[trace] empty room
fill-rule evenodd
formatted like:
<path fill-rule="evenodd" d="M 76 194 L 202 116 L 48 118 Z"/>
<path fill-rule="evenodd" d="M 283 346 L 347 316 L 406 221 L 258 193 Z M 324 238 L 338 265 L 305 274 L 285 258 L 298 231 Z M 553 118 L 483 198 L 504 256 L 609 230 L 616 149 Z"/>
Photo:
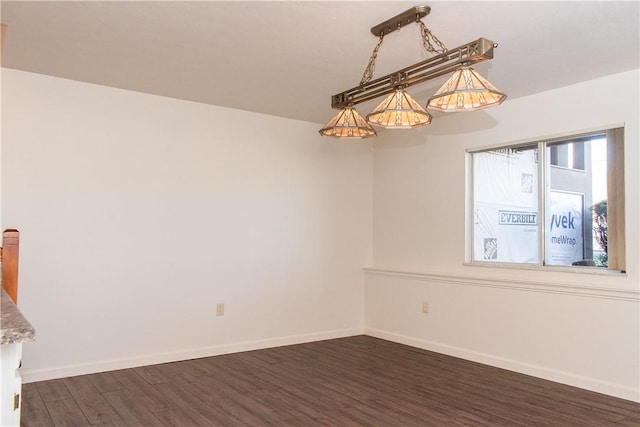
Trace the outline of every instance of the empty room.
<path fill-rule="evenodd" d="M 47 426 L 531 426 L 640 426 L 640 30 L 638 1 L 427 1 L 2 1 L 0 224 L 2 228 L 1 398 L 0 425 Z"/>

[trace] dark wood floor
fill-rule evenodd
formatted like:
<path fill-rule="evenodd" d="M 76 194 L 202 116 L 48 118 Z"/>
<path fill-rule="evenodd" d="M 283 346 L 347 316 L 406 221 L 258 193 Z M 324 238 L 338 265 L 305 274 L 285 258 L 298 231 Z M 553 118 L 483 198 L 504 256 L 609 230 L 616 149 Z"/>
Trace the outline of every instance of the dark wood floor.
<path fill-rule="evenodd" d="M 96 425 L 129 426 L 476 426 L 640 426 L 640 404 L 369 337 L 353 337 L 109 372 L 27 384 L 23 386 L 22 425 L 27 426 L 81 426 Z"/>

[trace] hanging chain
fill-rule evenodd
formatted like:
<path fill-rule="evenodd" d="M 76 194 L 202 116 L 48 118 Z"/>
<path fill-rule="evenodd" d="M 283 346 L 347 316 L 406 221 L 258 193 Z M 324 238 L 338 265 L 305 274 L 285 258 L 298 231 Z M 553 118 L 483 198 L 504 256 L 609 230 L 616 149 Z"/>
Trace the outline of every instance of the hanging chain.
<path fill-rule="evenodd" d="M 420 23 L 423 45 L 426 51 L 438 54 L 442 54 L 448 50 L 440 40 L 426 27 L 424 23 L 420 19 L 419 23 Z M 438 47 L 439 48 L 433 47 L 432 40 Z"/>
<path fill-rule="evenodd" d="M 432 53 L 442 54 L 448 50 L 443 43 L 429 30 L 421 20 L 417 19 L 420 25 L 423 44 L 425 50 Z M 363 74 L 360 85 L 363 85 L 371 80 L 373 77 L 375 69 L 375 64 L 379 50 L 383 42 L 384 36 L 384 32 L 379 36 L 379 40 L 372 53 L 367 66 Z M 438 46 L 434 47 L 434 42 Z"/>
<path fill-rule="evenodd" d="M 378 43 L 374 49 L 372 53 L 368 64 L 364 72 L 361 80 L 360 85 L 364 84 L 371 80 L 374 74 L 376 58 L 380 47 L 382 43 L 384 38 L 384 34 L 381 34 Z"/>

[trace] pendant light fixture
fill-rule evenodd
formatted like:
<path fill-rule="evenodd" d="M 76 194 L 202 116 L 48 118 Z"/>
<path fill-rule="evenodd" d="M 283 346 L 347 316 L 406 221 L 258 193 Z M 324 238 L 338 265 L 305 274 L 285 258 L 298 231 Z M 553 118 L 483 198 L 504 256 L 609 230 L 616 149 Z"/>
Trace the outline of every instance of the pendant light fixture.
<path fill-rule="evenodd" d="M 339 138 L 361 139 L 376 136 L 376 132 L 358 112 L 352 107 L 346 107 L 340 111 L 337 115 L 332 118 L 326 126 L 319 131 L 321 135 L 330 137 Z"/>
<path fill-rule="evenodd" d="M 502 103 L 507 96 L 500 92 L 490 83 L 476 72 L 473 68 L 467 67 L 463 67 L 456 71 L 440 88 L 428 102 L 427 107 L 436 110 L 446 112 L 451 112 L 474 111 L 490 107 Z"/>
<path fill-rule="evenodd" d="M 426 108 L 446 112 L 473 111 L 498 105 L 507 97 L 469 66 L 493 58 L 493 52 L 497 45 L 491 41 L 481 38 L 450 50 L 426 27 L 421 19 L 430 13 L 429 6 L 417 6 L 371 28 L 372 34 L 380 39 L 374 49 L 359 85 L 351 89 L 332 96 L 331 102 L 332 108 L 342 110 L 320 130 L 320 135 L 338 138 L 367 138 L 377 135 L 371 125 L 389 129 L 407 129 L 430 124 L 433 117 L 404 89 L 455 72 L 430 99 L 427 104 Z M 424 49 L 435 56 L 379 78 L 373 79 L 377 54 L 385 36 L 411 23 L 419 24 Z M 388 95 L 365 119 L 355 110 L 354 105 Z"/>
<path fill-rule="evenodd" d="M 367 116 L 367 120 L 370 124 L 384 128 L 391 129 L 407 129 L 430 124 L 432 117 L 420 104 L 403 89 L 398 89 L 384 100 Z"/>

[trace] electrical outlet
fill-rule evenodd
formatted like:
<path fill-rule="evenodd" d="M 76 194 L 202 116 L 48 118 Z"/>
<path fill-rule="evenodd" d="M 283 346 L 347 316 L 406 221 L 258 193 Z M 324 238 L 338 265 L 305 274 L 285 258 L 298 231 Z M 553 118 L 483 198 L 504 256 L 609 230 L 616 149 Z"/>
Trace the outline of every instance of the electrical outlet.
<path fill-rule="evenodd" d="M 217 303 L 216 310 L 216 316 L 224 316 L 224 303 Z"/>
<path fill-rule="evenodd" d="M 422 306 L 422 312 L 426 314 L 429 312 L 429 306 L 428 301 L 423 301 Z"/>

